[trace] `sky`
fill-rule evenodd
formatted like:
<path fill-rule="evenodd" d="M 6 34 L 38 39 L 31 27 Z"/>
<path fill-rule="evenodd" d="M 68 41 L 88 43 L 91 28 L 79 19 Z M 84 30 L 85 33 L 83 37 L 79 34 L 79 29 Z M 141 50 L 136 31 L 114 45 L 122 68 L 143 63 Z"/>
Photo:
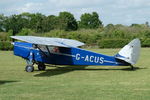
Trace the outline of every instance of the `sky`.
<path fill-rule="evenodd" d="M 85 13 L 88 13 L 97 12 L 99 15 L 100 20 L 102 21 L 104 25 L 111 24 L 117 24 L 130 25 L 134 23 L 140 24 L 144 24 L 146 22 L 150 22 L 150 0 L 0 0 L 0 14 L 3 14 L 9 16 L 13 14 L 19 14 L 24 12 L 37 13 L 41 13 L 45 15 L 59 15 L 59 12 L 66 11 L 70 12 L 74 15 L 77 20 L 80 20 L 80 16 Z"/>

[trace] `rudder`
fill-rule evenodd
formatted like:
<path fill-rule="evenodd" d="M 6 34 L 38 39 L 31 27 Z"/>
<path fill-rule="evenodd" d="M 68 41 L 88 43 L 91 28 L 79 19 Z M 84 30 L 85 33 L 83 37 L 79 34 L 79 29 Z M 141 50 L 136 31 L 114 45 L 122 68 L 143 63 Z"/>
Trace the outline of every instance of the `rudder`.
<path fill-rule="evenodd" d="M 115 55 L 116 58 L 124 61 L 132 65 L 133 65 L 134 63 L 135 65 L 138 60 L 140 53 L 141 43 L 139 39 L 135 39 L 133 40 L 122 48 L 119 52 L 119 53 Z"/>

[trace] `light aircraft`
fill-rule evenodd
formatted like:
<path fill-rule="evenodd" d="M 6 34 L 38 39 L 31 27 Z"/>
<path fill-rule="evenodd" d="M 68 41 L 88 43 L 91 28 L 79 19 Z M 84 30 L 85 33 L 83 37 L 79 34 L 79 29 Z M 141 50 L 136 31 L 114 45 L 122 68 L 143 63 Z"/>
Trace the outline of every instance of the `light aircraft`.
<path fill-rule="evenodd" d="M 46 64 L 63 65 L 89 65 L 108 66 L 131 66 L 131 69 L 133 69 L 133 64 L 137 64 L 136 63 L 139 57 L 140 52 L 141 44 L 139 39 L 135 39 L 133 40 L 128 44 L 123 47 L 118 53 L 113 56 L 109 56 L 102 54 L 97 53 L 90 51 L 85 50 L 80 48 L 77 48 L 84 45 L 85 44 L 76 40 L 59 38 L 35 37 L 37 36 L 11 36 L 11 38 L 19 40 L 25 42 L 13 42 L 14 48 L 14 55 L 19 56 L 25 59 L 27 63 L 27 65 L 24 69 L 28 72 L 33 72 L 34 70 L 34 64 L 37 64 L 39 70 L 45 70 L 46 68 Z"/>

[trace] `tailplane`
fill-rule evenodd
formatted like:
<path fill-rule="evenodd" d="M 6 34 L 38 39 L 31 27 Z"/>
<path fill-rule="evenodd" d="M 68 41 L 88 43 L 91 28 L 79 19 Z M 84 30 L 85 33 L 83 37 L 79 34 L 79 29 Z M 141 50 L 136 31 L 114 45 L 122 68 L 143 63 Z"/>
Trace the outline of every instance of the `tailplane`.
<path fill-rule="evenodd" d="M 137 61 L 139 57 L 140 53 L 141 44 L 139 39 L 135 39 L 133 40 L 128 44 L 123 47 L 119 52 L 117 55 L 115 55 L 116 58 L 124 61 L 132 65 L 135 64 L 136 64 Z"/>

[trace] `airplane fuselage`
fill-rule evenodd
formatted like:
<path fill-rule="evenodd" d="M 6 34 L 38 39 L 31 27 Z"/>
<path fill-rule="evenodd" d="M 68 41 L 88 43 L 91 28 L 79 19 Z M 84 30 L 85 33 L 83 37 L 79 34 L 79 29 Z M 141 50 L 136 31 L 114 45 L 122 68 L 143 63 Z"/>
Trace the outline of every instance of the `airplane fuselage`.
<path fill-rule="evenodd" d="M 57 47 L 57 49 L 54 46 L 51 50 L 51 45 L 50 47 L 46 46 L 44 48 L 39 48 L 33 47 L 33 44 L 31 43 L 18 42 L 14 42 L 14 54 L 28 60 L 36 62 L 40 62 L 49 64 L 62 65 L 91 65 L 114 66 L 124 66 L 129 65 L 128 63 L 121 61 L 120 60 L 115 58 L 115 56 L 109 56 L 93 52 L 85 50 L 78 48 L 70 47 L 72 48 L 61 47 Z M 57 50 L 53 50 L 54 49 L 55 49 Z M 42 50 L 40 49 L 44 49 Z"/>

